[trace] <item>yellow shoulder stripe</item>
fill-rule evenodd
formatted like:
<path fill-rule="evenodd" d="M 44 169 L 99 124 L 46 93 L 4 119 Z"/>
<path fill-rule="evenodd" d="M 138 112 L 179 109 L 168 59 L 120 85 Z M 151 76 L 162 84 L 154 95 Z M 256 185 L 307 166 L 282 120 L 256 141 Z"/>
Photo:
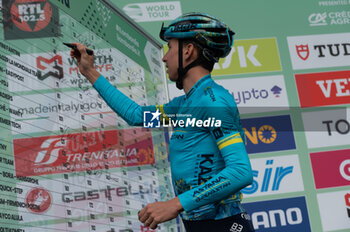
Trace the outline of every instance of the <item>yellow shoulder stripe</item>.
<path fill-rule="evenodd" d="M 237 143 L 243 143 L 243 141 L 241 137 L 239 132 L 235 134 L 221 140 L 217 142 L 217 144 L 220 150 L 227 146 Z"/>
<path fill-rule="evenodd" d="M 240 133 L 239 132 L 235 134 L 225 138 L 217 142 L 217 144 L 218 146 L 223 143 L 231 139 L 232 138 L 236 137 L 240 137 Z"/>
<path fill-rule="evenodd" d="M 243 141 L 241 137 L 237 138 L 231 139 L 223 143 L 218 146 L 220 150 L 226 147 L 227 146 L 237 143 L 243 143 Z"/>
<path fill-rule="evenodd" d="M 165 118 L 166 122 L 169 122 L 169 119 L 165 113 L 164 109 L 163 104 L 161 105 L 156 105 L 156 108 L 159 109 L 162 114 L 161 115 L 162 118 Z"/>

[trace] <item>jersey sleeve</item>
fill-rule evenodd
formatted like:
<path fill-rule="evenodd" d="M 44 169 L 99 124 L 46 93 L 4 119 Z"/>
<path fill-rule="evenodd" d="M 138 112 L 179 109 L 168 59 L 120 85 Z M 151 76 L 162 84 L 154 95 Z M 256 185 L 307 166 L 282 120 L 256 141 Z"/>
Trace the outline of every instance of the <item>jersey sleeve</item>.
<path fill-rule="evenodd" d="M 225 168 L 223 169 L 216 175 L 203 184 L 186 192 L 179 195 L 179 199 L 185 211 L 190 211 L 207 204 L 217 202 L 239 191 L 253 182 L 252 171 L 248 155 L 245 148 L 245 142 L 243 130 L 241 129 L 238 110 L 235 104 L 229 105 L 226 100 L 220 103 L 216 102 L 209 102 L 208 106 L 201 109 L 203 118 L 204 119 L 211 117 L 221 121 L 221 126 L 208 128 L 209 132 L 216 144 L 225 163 Z"/>
<path fill-rule="evenodd" d="M 137 126 L 141 126 L 143 123 L 143 115 L 145 111 L 149 111 L 154 112 L 158 111 L 161 112 L 161 118 L 168 119 L 168 115 L 174 114 L 177 108 L 179 98 L 176 98 L 167 104 L 157 105 L 141 106 L 129 98 L 116 88 L 107 80 L 101 75 L 95 82 L 93 86 L 108 105 L 109 107 L 121 117 L 130 125 Z"/>

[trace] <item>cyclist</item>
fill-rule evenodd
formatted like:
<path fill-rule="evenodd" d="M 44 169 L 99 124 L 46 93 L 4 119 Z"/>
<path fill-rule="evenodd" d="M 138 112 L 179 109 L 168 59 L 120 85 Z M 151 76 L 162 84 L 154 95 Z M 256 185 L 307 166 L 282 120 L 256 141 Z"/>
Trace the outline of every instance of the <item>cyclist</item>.
<path fill-rule="evenodd" d="M 245 146 L 244 132 L 241 127 L 239 113 L 233 97 L 227 90 L 213 81 L 211 77 L 211 72 L 215 63 L 221 58 L 226 57 L 232 48 L 234 32 L 225 24 L 214 17 L 203 13 L 188 13 L 177 18 L 167 27 L 162 26 L 160 33 L 161 39 L 167 41 L 169 49 L 162 59 L 166 65 L 169 78 L 176 83 L 177 88 L 184 90 L 185 94 L 163 105 L 147 106 L 140 106 L 112 86 L 94 67 L 93 56 L 87 55 L 84 45 L 77 44 L 78 51 L 71 50 L 71 56 L 77 58 L 80 72 L 88 79 L 110 107 L 130 125 L 143 125 L 143 111 L 152 111 L 157 113 L 166 120 L 184 120 L 189 119 L 190 123 L 185 126 L 176 125 L 169 143 L 169 156 L 174 187 L 176 197 L 168 201 L 151 203 L 145 206 L 138 214 L 139 220 L 154 230 L 158 224 L 175 218 L 180 214 L 187 231 L 223 231 L 238 232 L 253 231 L 251 223 L 240 203 L 242 198 L 241 189 L 252 183 L 252 172 Z"/>

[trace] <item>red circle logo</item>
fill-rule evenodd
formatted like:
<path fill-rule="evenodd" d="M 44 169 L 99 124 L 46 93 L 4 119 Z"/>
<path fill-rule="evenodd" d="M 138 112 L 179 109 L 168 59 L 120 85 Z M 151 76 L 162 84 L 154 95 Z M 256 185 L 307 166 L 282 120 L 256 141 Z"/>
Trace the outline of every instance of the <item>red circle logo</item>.
<path fill-rule="evenodd" d="M 36 213 L 42 213 L 46 211 L 50 207 L 52 202 L 52 198 L 49 192 L 46 190 L 42 188 L 35 188 L 31 190 L 30 190 L 27 195 L 26 198 L 26 202 L 27 204 L 36 205 L 38 206 L 38 208 L 34 208 L 30 207 L 28 209 L 33 212 Z"/>
<path fill-rule="evenodd" d="M 30 1 L 30 0 L 25 1 L 21 0 L 16 0 L 11 7 L 11 19 L 14 24 L 21 30 L 30 32 L 34 32 L 39 31 L 43 29 L 51 22 L 52 14 L 52 8 L 50 4 L 45 0 L 34 0 Z"/>

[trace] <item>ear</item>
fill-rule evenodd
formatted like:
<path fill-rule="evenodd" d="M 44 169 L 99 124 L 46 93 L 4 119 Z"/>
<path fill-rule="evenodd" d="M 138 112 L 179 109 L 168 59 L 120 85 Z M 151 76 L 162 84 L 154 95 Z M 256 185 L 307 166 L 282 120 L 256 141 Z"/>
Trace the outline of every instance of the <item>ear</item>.
<path fill-rule="evenodd" d="M 197 52 L 195 46 L 191 43 L 186 44 L 188 45 L 183 46 L 183 52 L 184 60 L 192 60 L 196 59 L 197 55 Z"/>

